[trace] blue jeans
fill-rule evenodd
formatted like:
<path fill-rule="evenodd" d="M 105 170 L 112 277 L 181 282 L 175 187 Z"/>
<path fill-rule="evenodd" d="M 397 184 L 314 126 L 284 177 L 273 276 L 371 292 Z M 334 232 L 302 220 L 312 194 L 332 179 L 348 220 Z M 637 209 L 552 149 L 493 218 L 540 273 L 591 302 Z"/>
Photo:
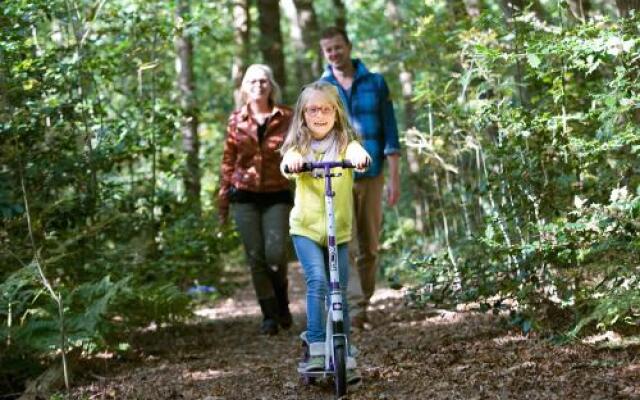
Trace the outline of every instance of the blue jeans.
<path fill-rule="evenodd" d="M 328 288 L 329 274 L 328 255 L 327 248 L 304 236 L 292 235 L 293 242 L 297 256 L 303 268 L 307 289 L 306 299 L 307 303 L 307 339 L 308 343 L 324 342 L 326 337 L 325 333 L 326 314 L 325 303 L 328 299 L 329 290 Z M 349 258 L 348 243 L 337 245 L 337 250 L 341 291 L 343 299 L 343 311 L 344 333 L 349 337 L 350 329 L 349 308 L 346 295 L 349 275 Z"/>

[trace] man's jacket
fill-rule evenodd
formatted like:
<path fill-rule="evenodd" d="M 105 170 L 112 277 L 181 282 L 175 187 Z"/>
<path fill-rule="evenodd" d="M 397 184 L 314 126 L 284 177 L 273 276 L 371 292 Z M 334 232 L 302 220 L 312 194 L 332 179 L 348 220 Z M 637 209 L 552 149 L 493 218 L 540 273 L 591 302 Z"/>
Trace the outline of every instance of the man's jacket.
<path fill-rule="evenodd" d="M 359 59 L 353 59 L 353 64 L 356 71 L 351 88 L 347 91 L 341 87 L 333 74 L 332 67 L 329 65 L 320 79 L 331 83 L 336 86 L 349 116 L 349 120 L 365 149 L 370 155 L 373 163 L 365 173 L 356 173 L 356 179 L 360 177 L 376 177 L 382 172 L 384 157 L 391 154 L 400 153 L 400 147 L 396 120 L 393 105 L 391 101 L 388 87 L 383 76 L 377 73 L 371 73 Z"/>

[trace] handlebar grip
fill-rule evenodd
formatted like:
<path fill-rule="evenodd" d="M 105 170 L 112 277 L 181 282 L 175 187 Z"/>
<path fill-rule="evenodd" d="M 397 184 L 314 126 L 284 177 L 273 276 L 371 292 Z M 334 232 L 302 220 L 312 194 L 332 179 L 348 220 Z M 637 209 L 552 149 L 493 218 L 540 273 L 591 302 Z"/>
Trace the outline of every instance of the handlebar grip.
<path fill-rule="evenodd" d="M 300 171 L 297 172 L 307 172 L 311 171 L 315 169 L 323 169 L 327 167 L 332 168 L 340 167 L 341 168 L 356 168 L 350 160 L 342 160 L 340 161 L 332 161 L 326 162 L 322 161 L 318 162 L 304 162 Z M 283 171 L 288 174 L 292 173 L 286 164 Z"/>
<path fill-rule="evenodd" d="M 306 172 L 311 171 L 312 168 L 310 168 L 310 163 L 306 162 L 304 164 L 303 162 L 302 169 L 298 172 Z M 289 168 L 288 165 L 285 165 L 284 170 L 285 173 L 292 173 Z"/>

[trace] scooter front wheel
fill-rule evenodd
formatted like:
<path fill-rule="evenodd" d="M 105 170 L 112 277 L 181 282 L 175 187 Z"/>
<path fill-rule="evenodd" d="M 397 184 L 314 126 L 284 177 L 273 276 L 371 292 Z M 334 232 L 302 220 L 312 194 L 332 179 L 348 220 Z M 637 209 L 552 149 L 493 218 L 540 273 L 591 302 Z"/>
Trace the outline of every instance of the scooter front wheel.
<path fill-rule="evenodd" d="M 338 337 L 334 338 L 333 355 L 334 381 L 335 384 L 336 398 L 339 399 L 346 395 L 347 390 L 346 367 L 346 357 L 347 359 L 346 344 L 343 337 Z"/>

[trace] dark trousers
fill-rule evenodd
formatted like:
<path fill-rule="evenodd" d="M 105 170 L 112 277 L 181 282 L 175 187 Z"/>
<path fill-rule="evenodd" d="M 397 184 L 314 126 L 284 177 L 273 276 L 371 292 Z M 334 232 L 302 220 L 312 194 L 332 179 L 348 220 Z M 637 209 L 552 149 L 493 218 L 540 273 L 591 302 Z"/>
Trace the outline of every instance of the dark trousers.
<path fill-rule="evenodd" d="M 278 292 L 286 294 L 288 288 L 287 269 L 289 242 L 289 214 L 291 206 L 285 203 L 278 203 L 268 206 L 252 203 L 232 203 L 232 211 L 237 229 L 240 234 L 244 247 L 251 274 L 252 281 L 258 300 L 264 300 L 276 297 Z"/>

